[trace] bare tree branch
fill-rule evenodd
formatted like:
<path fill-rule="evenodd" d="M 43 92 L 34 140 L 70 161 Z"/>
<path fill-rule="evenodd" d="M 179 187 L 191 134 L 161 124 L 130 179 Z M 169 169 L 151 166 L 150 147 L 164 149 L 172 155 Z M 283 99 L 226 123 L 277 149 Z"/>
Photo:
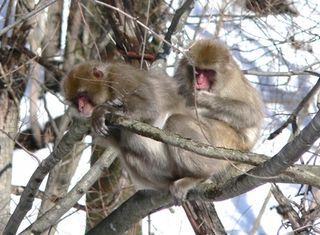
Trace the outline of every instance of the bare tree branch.
<path fill-rule="evenodd" d="M 19 52 L 24 54 L 31 59 L 36 61 L 38 63 L 44 67 L 49 71 L 53 73 L 56 77 L 64 77 L 65 75 L 65 73 L 57 68 L 58 67 L 54 65 L 48 61 L 44 58 L 38 55 L 37 55 L 32 51 L 25 47 L 17 47 L 19 48 L 14 48 Z"/>
<path fill-rule="evenodd" d="M 47 3 L 40 6 L 34 10 L 30 12 L 13 23 L 4 28 L 0 31 L 0 37 L 4 34 L 8 32 L 11 29 L 15 27 L 21 23 L 22 23 L 28 19 L 36 15 L 43 10 L 56 2 L 58 0 L 51 0 L 47 2 Z"/>
<path fill-rule="evenodd" d="M 174 205 L 174 201 L 169 194 L 165 194 L 155 191 L 139 191 L 119 207 L 118 209 L 114 211 L 94 228 L 87 233 L 87 235 L 96 235 L 105 234 L 116 235 L 123 234 L 130 226 L 132 224 L 136 223 L 147 215 L 163 208 L 166 208 Z M 282 175 L 273 179 L 274 182 L 291 183 L 295 183 L 293 182 L 296 178 L 295 173 L 298 174 L 302 169 L 298 168 L 293 171 L 289 172 L 292 178 L 287 177 L 286 175 Z M 218 187 L 218 182 L 213 182 L 211 183 L 204 183 L 198 186 L 196 190 L 200 190 L 203 188 L 208 188 L 208 184 L 211 187 Z M 219 185 L 220 190 L 225 190 L 223 186 Z M 127 219 L 123 220 L 123 217 L 124 213 Z M 319 184 L 320 176 L 316 180 Z M 202 190 L 202 192 L 205 196 L 205 190 Z M 303 172 L 302 175 L 306 173 L 307 172 Z M 200 195 L 196 198 L 199 199 Z M 203 195 L 200 197 L 203 198 Z"/>
<path fill-rule="evenodd" d="M 212 157 L 218 159 L 224 160 L 228 159 L 232 161 L 236 161 L 253 165 L 257 165 L 268 159 L 268 158 L 264 156 L 251 153 L 245 153 L 240 151 L 223 148 L 214 147 L 208 144 L 204 144 L 187 138 L 182 137 L 177 134 L 171 133 L 165 130 L 160 129 L 144 123 L 126 118 L 126 117 L 113 114 L 107 114 L 106 119 L 108 121 L 108 125 L 117 125 L 121 127 L 143 136 L 175 146 L 194 152 L 204 156 Z M 258 157 L 253 159 L 251 155 L 258 156 Z"/>
<path fill-rule="evenodd" d="M 297 116 L 298 114 L 303 108 L 306 104 L 308 102 L 309 102 L 312 97 L 319 91 L 320 84 L 320 80 L 319 78 L 317 82 L 308 93 L 302 100 L 295 109 L 285 123 L 280 127 L 272 133 L 270 135 L 268 138 L 268 140 L 270 140 L 274 138 L 279 134 L 290 124 L 296 121 Z M 309 71 L 308 73 L 310 73 L 313 75 L 320 77 L 320 74 L 313 72 Z"/>
<path fill-rule="evenodd" d="M 83 196 L 102 174 L 111 164 L 119 153 L 117 153 L 114 149 L 110 149 L 99 158 L 85 175 L 67 195 L 56 203 L 53 208 L 52 208 L 45 213 L 32 224 L 21 233 L 21 235 L 26 235 L 32 233 L 36 234 L 41 233 L 47 230 L 50 226 L 55 225 L 60 218 Z"/>
<path fill-rule="evenodd" d="M 298 214 L 293 208 L 290 202 L 283 194 L 279 188 L 275 185 L 271 188 L 272 193 L 279 205 L 282 209 L 282 211 L 281 215 L 288 219 L 289 219 L 290 223 L 291 223 L 292 229 L 296 230 L 300 228 L 301 227 L 300 222 L 300 218 Z M 306 231 L 299 231 L 299 235 L 307 235 Z"/>
<path fill-rule="evenodd" d="M 157 54 L 156 59 L 163 58 L 161 59 L 165 59 L 170 53 L 171 46 L 171 42 L 172 34 L 175 32 L 178 25 L 180 21 L 180 19 L 185 12 L 189 11 L 193 8 L 194 0 L 186 0 L 183 4 L 176 12 L 168 29 L 164 39 L 169 43 L 164 43 L 161 51 Z"/>
<path fill-rule="evenodd" d="M 164 208 L 169 207 L 173 205 L 173 200 L 170 194 L 164 194 L 160 192 L 152 191 L 139 191 L 114 211 L 106 218 L 103 220 L 95 227 L 86 233 L 88 235 L 97 235 L 104 234 L 113 235 L 117 235 L 121 234 L 126 231 L 131 225 L 140 221 L 144 217 L 151 213 Z M 123 219 L 123 215 L 127 215 L 125 219 Z M 121 219 L 118 217 L 121 216 Z M 139 210 L 136 209 L 139 208 Z"/>
<path fill-rule="evenodd" d="M 135 18 L 129 14 L 128 14 L 120 9 L 113 6 L 109 4 L 96 0 L 95 2 L 98 4 L 100 4 L 118 12 L 124 15 L 130 19 L 134 21 L 143 28 L 149 32 L 160 40 L 167 44 L 168 44 L 175 49 L 179 50 L 177 49 L 179 48 L 174 47 L 171 43 L 163 39 L 163 37 L 159 34 L 157 33 L 147 26 L 140 21 Z"/>
<path fill-rule="evenodd" d="M 31 209 L 35 196 L 39 189 L 39 187 L 44 178 L 47 174 L 63 157 L 69 153 L 73 146 L 76 142 L 82 140 L 83 136 L 89 131 L 89 125 L 88 121 L 80 120 L 74 120 L 74 121 L 68 132 L 63 136 L 60 143 L 48 157 L 43 161 L 41 163 L 33 174 L 26 187 L 26 190 L 22 194 L 19 202 L 17 206 L 9 220 L 3 233 L 7 235 L 12 235 L 16 234 L 18 227 L 28 211 Z"/>
<path fill-rule="evenodd" d="M 17 196 L 21 196 L 21 195 L 25 189 L 25 186 L 18 186 L 12 185 L 11 188 L 11 192 L 12 194 Z M 35 197 L 41 200 L 45 199 L 47 197 L 44 191 L 39 190 L 36 194 L 36 196 Z M 83 205 L 78 203 L 75 203 L 73 206 L 74 209 L 85 211 L 86 209 L 87 208 Z M 53 197 L 48 199 L 52 201 L 52 202 L 56 202 L 61 199 L 58 197 Z"/>
<path fill-rule="evenodd" d="M 196 235 L 210 234 L 211 235 L 224 235 L 228 234 L 226 233 L 223 225 L 219 218 L 214 205 L 212 202 L 196 201 L 191 200 L 193 201 L 187 201 L 182 203 L 182 205 L 184 209 Z"/>

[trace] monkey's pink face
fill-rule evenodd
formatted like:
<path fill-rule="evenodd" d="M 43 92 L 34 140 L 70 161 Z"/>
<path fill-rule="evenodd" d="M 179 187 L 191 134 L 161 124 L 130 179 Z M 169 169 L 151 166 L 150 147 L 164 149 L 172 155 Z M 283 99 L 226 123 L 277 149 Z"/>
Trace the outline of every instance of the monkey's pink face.
<path fill-rule="evenodd" d="M 210 90 L 211 86 L 213 85 L 215 72 L 214 70 L 196 68 L 195 71 L 195 78 L 194 85 L 197 90 Z"/>
<path fill-rule="evenodd" d="M 77 99 L 77 104 L 76 104 L 78 112 L 84 117 L 91 117 L 94 107 L 88 97 L 84 92 L 83 94 L 79 94 L 78 98 Z"/>

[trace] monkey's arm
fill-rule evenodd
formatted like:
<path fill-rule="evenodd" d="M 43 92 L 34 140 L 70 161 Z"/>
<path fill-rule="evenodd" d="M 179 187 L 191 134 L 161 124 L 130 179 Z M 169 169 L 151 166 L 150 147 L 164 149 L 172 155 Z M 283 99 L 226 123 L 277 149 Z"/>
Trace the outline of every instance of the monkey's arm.
<path fill-rule="evenodd" d="M 214 94 L 204 91 L 202 91 L 197 94 L 196 101 L 199 108 L 202 116 L 212 119 L 216 119 L 227 123 L 231 126 L 236 129 L 242 129 L 254 127 L 258 125 L 260 121 L 262 114 L 250 103 L 238 100 L 216 96 Z"/>

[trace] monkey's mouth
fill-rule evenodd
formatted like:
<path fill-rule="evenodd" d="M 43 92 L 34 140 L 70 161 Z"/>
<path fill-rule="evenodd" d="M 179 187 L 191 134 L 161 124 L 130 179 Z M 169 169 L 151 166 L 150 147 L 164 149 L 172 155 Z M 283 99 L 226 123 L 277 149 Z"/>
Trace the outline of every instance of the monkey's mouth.
<path fill-rule="evenodd" d="M 200 90 L 209 90 L 212 85 L 212 78 L 214 75 L 214 71 L 212 70 L 202 69 L 196 68 L 195 73 L 195 78 L 196 78 L 194 83 L 195 89 Z"/>

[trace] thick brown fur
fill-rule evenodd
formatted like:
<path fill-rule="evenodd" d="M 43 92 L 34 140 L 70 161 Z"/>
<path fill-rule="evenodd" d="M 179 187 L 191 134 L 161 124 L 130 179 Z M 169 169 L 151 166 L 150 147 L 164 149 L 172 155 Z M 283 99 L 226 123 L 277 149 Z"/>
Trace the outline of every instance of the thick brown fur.
<path fill-rule="evenodd" d="M 129 65 L 116 63 L 87 62 L 82 64 L 75 66 L 64 80 L 63 85 L 66 100 L 70 101 L 79 111 L 84 110 L 92 116 L 92 125 L 95 132 L 104 135 L 105 140 L 114 137 L 112 127 L 105 124 L 105 114 L 110 113 L 116 113 L 124 115 L 130 118 L 150 124 L 159 128 L 164 129 L 201 142 L 207 142 L 200 128 L 198 121 L 185 105 L 183 97 L 177 94 L 177 86 L 170 77 L 150 73 L 146 71 L 137 69 Z M 218 174 L 224 169 L 225 161 L 210 159 L 182 149 L 170 146 L 154 140 L 130 132 L 120 128 L 120 139 L 117 139 L 117 145 L 122 152 L 121 160 L 136 185 L 141 189 L 170 190 L 177 198 L 183 198 L 188 190 L 200 181 L 206 179 L 210 176 Z M 91 108 L 83 108 L 84 104 L 95 108 L 91 114 Z M 209 131 L 205 135 L 212 135 Z M 233 128 L 228 128 L 233 132 Z"/>
<path fill-rule="evenodd" d="M 234 60 L 226 46 L 217 40 L 202 39 L 194 43 L 186 54 L 181 60 L 178 66 L 175 76 L 178 83 L 178 93 L 184 97 L 188 106 L 193 110 L 196 106 L 201 122 L 207 122 L 211 130 L 209 138 L 215 147 L 222 147 L 242 150 L 246 151 L 252 148 L 258 137 L 263 117 L 262 101 L 256 91 L 245 78 L 239 67 Z M 209 77 L 208 85 L 204 88 L 195 89 L 195 79 L 201 75 Z"/>

